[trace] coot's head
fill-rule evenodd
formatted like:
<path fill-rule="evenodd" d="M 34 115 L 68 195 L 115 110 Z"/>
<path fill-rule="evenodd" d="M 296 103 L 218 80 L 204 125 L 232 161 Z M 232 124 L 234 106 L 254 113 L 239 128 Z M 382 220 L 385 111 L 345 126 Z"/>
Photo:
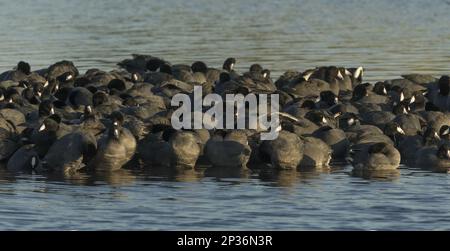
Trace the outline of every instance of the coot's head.
<path fill-rule="evenodd" d="M 398 104 L 393 107 L 393 112 L 395 115 L 404 114 L 408 114 L 410 110 L 409 104 L 405 102 L 402 102 Z"/>
<path fill-rule="evenodd" d="M 320 99 L 321 101 L 326 103 L 328 106 L 332 106 L 337 104 L 338 102 L 338 97 L 331 91 L 322 91 L 320 94 Z"/>
<path fill-rule="evenodd" d="M 108 84 L 107 86 L 109 90 L 115 89 L 117 91 L 121 92 L 126 90 L 126 85 L 123 80 L 119 79 L 112 79 Z"/>
<path fill-rule="evenodd" d="M 234 58 L 228 58 L 224 61 L 222 69 L 223 68 L 226 71 L 231 71 L 233 70 L 236 63 L 236 59 Z"/>
<path fill-rule="evenodd" d="M 439 147 L 437 153 L 438 158 L 443 159 L 445 159 L 450 160 L 450 146 L 448 144 L 444 144 L 440 146 Z"/>
<path fill-rule="evenodd" d="M 263 67 L 259 64 L 252 64 L 249 69 L 250 72 L 259 73 L 263 71 Z"/>
<path fill-rule="evenodd" d="M 22 61 L 20 61 L 17 66 L 17 70 L 21 71 L 22 72 L 27 75 L 29 75 L 31 72 L 31 68 L 29 64 L 29 63 Z"/>
<path fill-rule="evenodd" d="M 426 127 L 424 132 L 422 136 L 422 143 L 425 145 L 432 145 L 439 143 L 439 142 L 441 139 L 438 133 L 432 126 L 427 126 L 429 127 Z M 420 135 L 420 132 L 419 133 Z"/>
<path fill-rule="evenodd" d="M 207 65 L 203 62 L 201 61 L 198 61 L 194 62 L 191 66 L 192 72 L 200 72 L 206 74 L 208 69 Z"/>
<path fill-rule="evenodd" d="M 114 126 L 122 126 L 124 122 L 124 117 L 122 113 L 118 111 L 114 111 L 114 112 L 110 114 L 110 117 L 109 115 L 111 121 Z"/>
<path fill-rule="evenodd" d="M 373 90 L 373 92 L 379 95 L 387 95 L 388 91 L 386 87 L 386 84 L 383 82 L 376 82 L 374 86 L 372 90 Z"/>
<path fill-rule="evenodd" d="M 164 61 L 158 58 L 155 58 L 148 60 L 146 64 L 146 68 L 151 71 L 157 71 L 157 69 L 159 69 L 161 65 L 165 63 Z"/>
<path fill-rule="evenodd" d="M 352 99 L 355 101 L 362 99 L 363 97 L 368 96 L 368 93 L 367 86 L 360 84 L 361 85 L 357 85 L 354 89 Z"/>
<path fill-rule="evenodd" d="M 42 117 L 46 117 L 55 114 L 53 102 L 50 100 L 43 100 L 39 105 L 39 110 L 38 108 L 39 116 Z"/>
<path fill-rule="evenodd" d="M 444 125 L 440 128 L 439 133 L 439 137 L 443 139 L 450 140 L 450 126 L 446 125 Z"/>
<path fill-rule="evenodd" d="M 261 73 L 263 77 L 263 78 L 268 79 L 270 78 L 270 72 L 271 74 L 270 70 L 266 69 L 265 69 L 261 71 Z"/>
<path fill-rule="evenodd" d="M 405 132 L 398 123 L 392 121 L 385 125 L 384 129 L 383 131 L 385 135 L 389 137 L 397 144 L 400 140 L 405 134 Z"/>

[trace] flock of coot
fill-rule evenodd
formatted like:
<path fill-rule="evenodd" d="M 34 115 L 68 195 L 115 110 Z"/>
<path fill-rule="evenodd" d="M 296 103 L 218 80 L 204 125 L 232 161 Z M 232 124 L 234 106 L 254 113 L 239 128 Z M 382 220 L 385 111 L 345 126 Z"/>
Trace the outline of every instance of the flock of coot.
<path fill-rule="evenodd" d="M 124 168 L 193 168 L 199 165 L 209 165 L 216 168 L 259 169 L 305 169 L 328 168 L 330 163 L 350 163 L 356 171 L 396 170 L 401 163 L 438 172 L 447 172 L 450 167 L 450 117 L 448 113 L 450 106 L 450 80 L 448 76 L 437 77 L 421 74 L 404 75 L 400 78 L 373 83 L 363 83 L 363 68 L 321 67 L 299 71 L 289 70 L 273 81 L 269 70 L 258 64 L 252 64 L 246 72 L 235 71 L 236 58 L 227 58 L 221 68 L 212 68 L 200 60 L 189 65 L 171 63 L 161 58 L 145 55 L 133 55 L 133 58 L 119 62 L 120 70 L 104 71 L 92 68 L 81 74 L 71 61 L 60 61 L 46 68 L 33 71 L 28 63 L 22 61 L 12 70 L 0 74 L 0 159 L 11 172 L 109 172 Z M 261 129 L 234 130 L 230 129 L 193 129 L 175 130 L 171 125 L 171 115 L 177 107 L 171 107 L 171 98 L 178 93 L 191 94 L 195 85 L 202 85 L 203 95 L 214 93 L 223 96 L 227 94 L 278 94 L 280 109 L 278 113 L 281 121 L 277 139 L 268 141 L 260 140 Z"/>

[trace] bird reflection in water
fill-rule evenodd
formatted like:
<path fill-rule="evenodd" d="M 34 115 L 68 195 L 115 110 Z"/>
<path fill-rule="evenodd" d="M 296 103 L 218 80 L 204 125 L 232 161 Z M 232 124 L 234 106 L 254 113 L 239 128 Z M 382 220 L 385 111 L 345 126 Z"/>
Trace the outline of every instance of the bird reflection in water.
<path fill-rule="evenodd" d="M 216 167 L 212 166 L 212 167 L 207 168 L 204 173 L 205 178 L 206 177 L 212 177 L 216 178 L 217 181 L 220 181 L 222 179 L 231 179 L 229 178 L 247 180 L 252 175 L 252 171 L 250 169 L 236 168 L 224 168 Z"/>
<path fill-rule="evenodd" d="M 398 169 L 392 170 L 369 170 L 357 169 L 353 169 L 350 174 L 351 176 L 356 177 L 362 178 L 368 180 L 392 181 L 394 181 L 400 178 L 400 172 Z"/>
<path fill-rule="evenodd" d="M 261 170 L 259 176 L 260 180 L 267 182 L 271 182 L 271 185 L 282 187 L 294 187 L 299 184 L 304 183 L 308 183 L 310 180 L 319 178 L 322 173 L 328 173 L 330 170 L 326 168 L 324 169 L 312 169 L 308 171 L 299 171 L 294 169 L 290 170 L 279 170 L 265 169 Z"/>
<path fill-rule="evenodd" d="M 4 165 L 0 165 L 0 184 L 5 183 L 11 183 L 16 181 L 16 179 L 15 175 L 7 171 L 4 167 Z"/>
<path fill-rule="evenodd" d="M 203 171 L 200 169 L 192 169 L 181 167 L 167 168 L 169 167 L 160 167 L 152 166 L 142 171 L 142 175 L 147 179 L 163 178 L 168 181 L 187 182 L 198 182 L 202 179 L 203 175 Z"/>
<path fill-rule="evenodd" d="M 44 174 L 44 177 L 49 181 L 63 181 L 66 183 L 73 185 L 84 185 L 89 186 L 102 185 L 107 184 L 105 185 L 118 186 L 129 185 L 133 184 L 136 180 L 136 174 L 131 170 L 121 169 L 116 171 L 104 172 L 72 172 L 70 173 L 52 172 Z"/>
<path fill-rule="evenodd" d="M 132 185 L 136 180 L 136 176 L 132 170 L 123 169 L 119 169 L 114 171 L 96 172 L 92 175 L 90 177 L 96 184 L 103 183 L 105 183 L 109 185 L 117 186 Z"/>

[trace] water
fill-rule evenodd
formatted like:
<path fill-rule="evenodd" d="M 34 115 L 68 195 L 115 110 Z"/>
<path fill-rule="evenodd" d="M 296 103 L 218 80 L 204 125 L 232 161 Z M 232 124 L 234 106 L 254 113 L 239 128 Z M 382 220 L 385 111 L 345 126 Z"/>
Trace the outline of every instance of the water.
<path fill-rule="evenodd" d="M 141 172 L 137 173 L 122 172 L 105 177 L 91 177 L 87 176 L 73 177 L 63 180 L 59 178 L 34 175 L 24 175 L 14 176 L 4 173 L 0 175 L 0 229 L 65 230 L 90 230 L 94 229 L 147 230 L 234 230 L 238 229 L 253 230 L 324 230 L 332 229 L 347 230 L 363 229 L 372 230 L 450 229 L 449 197 L 447 192 L 450 187 L 448 176 L 401 168 L 400 175 L 386 175 L 372 180 L 349 176 L 349 168 L 338 168 L 326 173 L 303 173 L 287 171 L 272 175 L 219 173 L 206 170 L 188 171 L 170 174 Z"/>
<path fill-rule="evenodd" d="M 9 70 L 20 60 L 29 61 L 35 70 L 62 59 L 73 60 L 82 72 L 94 66 L 105 70 L 114 69 L 117 62 L 133 53 L 146 53 L 162 57 L 177 63 L 190 63 L 195 60 L 205 60 L 210 66 L 220 67 L 225 57 L 238 57 L 237 69 L 243 71 L 251 64 L 257 62 L 272 70 L 275 78 L 288 68 L 301 70 L 321 65 L 365 66 L 365 80 L 372 81 L 395 78 L 404 73 L 449 74 L 450 1 L 387 1 L 319 1 L 208 1 L 204 0 L 182 1 L 171 0 L 165 1 L 81 1 L 19 0 L 0 3 L 0 35 L 0 71 Z M 437 174 L 401 167 L 399 175 L 382 175 L 378 177 L 353 177 L 349 174 L 351 166 L 320 173 L 281 173 L 274 175 L 219 173 L 201 169 L 182 173 L 124 172 L 98 177 L 83 175 L 67 178 L 42 176 L 34 174 L 12 175 L 0 168 L 0 229 L 60 229 L 64 230 L 113 229 L 222 229 L 295 229 L 405 229 L 450 229 L 449 177 L 445 174 Z"/>

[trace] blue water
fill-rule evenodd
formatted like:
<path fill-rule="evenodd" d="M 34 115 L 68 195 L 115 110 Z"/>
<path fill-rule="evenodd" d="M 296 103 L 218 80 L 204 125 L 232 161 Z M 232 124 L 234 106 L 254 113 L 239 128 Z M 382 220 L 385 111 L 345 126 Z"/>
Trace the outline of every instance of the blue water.
<path fill-rule="evenodd" d="M 275 78 L 288 69 L 301 70 L 321 65 L 365 66 L 365 79 L 372 82 L 397 77 L 402 73 L 449 74 L 450 48 L 450 2 L 445 0 L 425 1 L 388 0 L 338 1 L 237 1 L 175 0 L 161 1 L 127 0 L 119 1 L 19 0 L 0 3 L 0 36 L 0 71 L 11 69 L 20 60 L 26 60 L 36 69 L 46 67 L 56 61 L 64 59 L 73 60 L 82 72 L 92 67 L 108 70 L 114 69 L 117 62 L 133 53 L 145 53 L 163 57 L 175 63 L 190 63 L 197 59 L 218 68 L 226 57 L 236 56 L 238 70 L 243 70 L 256 61 L 272 71 Z M 109 176 L 93 177 L 81 174 L 77 177 L 46 177 L 34 174 L 13 175 L 0 168 L 0 229 L 75 230 L 120 229 L 174 230 L 199 229 L 230 230 L 235 229 L 258 230 L 398 229 L 450 229 L 450 180 L 447 174 L 436 174 L 402 167 L 398 174 L 376 174 L 371 177 L 354 177 L 350 175 L 351 167 L 347 166 L 324 172 L 307 173 L 297 172 L 284 172 L 272 175 L 263 175 L 256 173 L 220 173 L 202 169 L 180 173 L 136 172 L 121 172 Z"/>

